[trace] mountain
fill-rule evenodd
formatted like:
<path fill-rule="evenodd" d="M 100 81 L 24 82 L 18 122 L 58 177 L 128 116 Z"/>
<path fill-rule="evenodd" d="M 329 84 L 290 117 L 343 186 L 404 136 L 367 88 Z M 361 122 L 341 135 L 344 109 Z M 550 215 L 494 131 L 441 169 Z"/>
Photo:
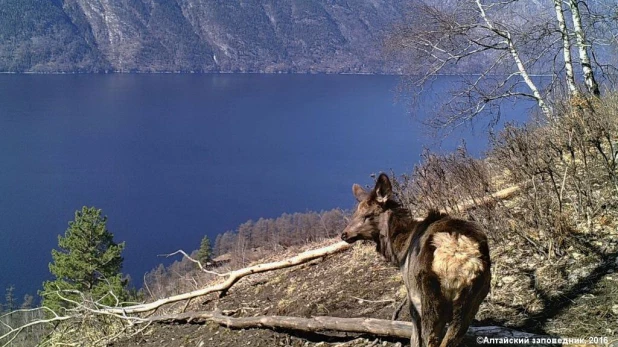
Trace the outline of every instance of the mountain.
<path fill-rule="evenodd" d="M 389 73 L 398 71 L 399 63 L 386 61 L 383 56 L 382 43 L 385 35 L 394 23 L 403 20 L 405 0 L 358 0 L 350 2 L 343 0 L 171 0 L 0 0 L 0 72 L 192 72 L 274 72 Z"/>

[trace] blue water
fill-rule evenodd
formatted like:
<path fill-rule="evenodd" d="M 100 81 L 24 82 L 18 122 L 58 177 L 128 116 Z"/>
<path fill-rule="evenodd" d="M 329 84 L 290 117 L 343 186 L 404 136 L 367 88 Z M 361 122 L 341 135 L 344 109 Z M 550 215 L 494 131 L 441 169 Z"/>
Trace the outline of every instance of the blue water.
<path fill-rule="evenodd" d="M 63 234 L 75 211 L 85 205 L 100 207 L 109 218 L 108 227 L 118 241 L 126 241 L 123 272 L 132 275 L 134 285 L 139 286 L 144 273 L 163 261 L 158 255 L 181 249 L 189 251 L 198 248 L 201 239 L 206 233 L 211 239 L 249 219 L 277 216 L 284 213 L 352 207 L 351 183 L 370 183 L 370 173 L 393 170 L 400 173 L 409 171 L 418 160 L 423 145 L 432 145 L 436 142 L 423 136 L 419 124 L 412 120 L 403 103 L 395 103 L 395 90 L 400 78 L 385 76 L 288 75 L 1 75 L 0 83 L 0 290 L 13 283 L 18 294 L 37 292 L 43 280 L 49 279 L 48 265 L 59 234 Z M 478 154 L 486 145 L 485 137 L 469 132 L 465 135 L 469 147 Z M 456 134 L 444 147 L 453 148 L 461 136 Z"/>

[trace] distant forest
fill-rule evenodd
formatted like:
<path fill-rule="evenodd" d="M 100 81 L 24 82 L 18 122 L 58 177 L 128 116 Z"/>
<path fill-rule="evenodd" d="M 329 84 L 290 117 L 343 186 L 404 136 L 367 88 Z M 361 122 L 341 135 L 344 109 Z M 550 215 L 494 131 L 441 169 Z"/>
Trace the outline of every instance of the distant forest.
<path fill-rule="evenodd" d="M 260 218 L 256 221 L 249 220 L 236 228 L 217 235 L 214 243 L 213 252 L 214 261 L 207 267 L 217 267 L 227 269 L 234 269 L 246 266 L 251 262 L 275 251 L 279 251 L 289 247 L 306 244 L 323 239 L 337 236 L 347 224 L 348 212 L 340 209 L 335 209 L 326 211 L 285 214 L 273 219 Z M 199 272 L 196 264 L 185 258 L 174 262 L 167 267 L 162 264 L 144 275 L 144 294 L 151 298 L 159 298 L 183 292 L 187 287 L 188 283 L 202 283 L 213 276 Z M 191 256 L 196 257 L 197 249 L 190 252 Z"/>
<path fill-rule="evenodd" d="M 276 250 L 280 248 L 295 245 L 310 243 L 320 239 L 334 237 L 346 226 L 346 213 L 338 208 L 329 211 L 286 214 L 274 219 L 267 219 L 261 218 L 255 222 L 251 220 L 241 224 L 235 231 L 227 231 L 217 236 L 215 240 L 214 253 L 219 256 L 228 252 L 241 258 L 247 250 L 260 248 L 266 250 Z"/>

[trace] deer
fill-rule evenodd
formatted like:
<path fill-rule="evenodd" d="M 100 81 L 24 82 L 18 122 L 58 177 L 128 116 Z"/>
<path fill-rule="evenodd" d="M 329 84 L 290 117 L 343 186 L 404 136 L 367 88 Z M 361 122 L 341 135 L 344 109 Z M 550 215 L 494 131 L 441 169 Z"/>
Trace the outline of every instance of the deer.
<path fill-rule="evenodd" d="M 489 292 L 491 280 L 491 264 L 487 237 L 482 227 L 475 222 L 455 218 L 435 210 L 430 210 L 423 220 L 414 219 L 410 210 L 402 206 L 394 196 L 389 176 L 383 173 L 378 178 L 372 191 L 367 191 L 357 184 L 352 187 L 353 193 L 358 203 L 355 211 L 341 235 L 342 240 L 351 243 L 360 240 L 367 240 L 375 242 L 377 252 L 400 270 L 406 287 L 410 313 L 413 323 L 411 347 L 429 346 L 458 346 L 475 316 L 482 302 Z"/>

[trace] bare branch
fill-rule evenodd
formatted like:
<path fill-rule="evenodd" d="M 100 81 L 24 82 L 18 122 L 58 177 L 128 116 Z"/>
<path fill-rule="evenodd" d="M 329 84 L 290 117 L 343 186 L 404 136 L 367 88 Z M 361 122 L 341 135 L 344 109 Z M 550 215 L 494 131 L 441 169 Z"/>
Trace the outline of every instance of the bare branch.
<path fill-rule="evenodd" d="M 358 301 L 358 303 L 362 303 L 361 304 L 365 302 L 372 303 L 384 303 L 389 302 L 393 303 L 397 301 L 393 299 L 377 300 L 370 300 L 357 297 L 353 296 L 350 296 L 354 299 Z"/>
<path fill-rule="evenodd" d="M 12 327 L 7 324 L 2 323 L 10 330 L 4 334 L 0 336 L 0 341 L 11 336 L 11 338 L 5 343 L 1 346 L 4 347 L 9 346 L 14 339 L 24 330 L 30 327 L 41 325 L 46 325 L 75 318 L 77 316 L 60 316 L 54 311 L 46 307 L 39 307 L 39 308 L 24 310 L 18 310 L 10 312 L 0 317 L 1 318 L 5 317 L 12 314 L 16 312 L 27 312 L 46 311 L 50 313 L 54 317 L 46 319 L 41 319 L 26 323 L 18 327 Z"/>
<path fill-rule="evenodd" d="M 492 116 L 491 122 L 496 122 L 500 114 L 499 103 L 503 100 L 533 99 L 546 117 L 550 117 L 553 111 L 548 101 L 558 76 L 565 71 L 564 64 L 556 64 L 555 57 L 563 52 L 563 41 L 556 23 L 556 14 L 551 3 L 528 2 L 515 0 L 498 1 L 478 0 L 466 0 L 443 3 L 435 0 L 412 2 L 408 24 L 397 28 L 387 42 L 388 48 L 400 57 L 406 54 L 410 63 L 407 73 L 409 78 L 406 92 L 410 92 L 412 106 L 419 106 L 420 95 L 427 92 L 427 86 L 443 73 L 462 77 L 475 76 L 460 84 L 451 84 L 450 98 L 444 100 L 427 119 L 433 129 L 444 131 L 487 115 Z M 550 83 L 546 83 L 547 79 L 539 80 L 536 76 L 550 77 Z M 536 16 L 525 16 L 533 10 Z"/>
<path fill-rule="evenodd" d="M 351 246 L 344 242 L 339 242 L 330 246 L 302 253 L 297 256 L 281 261 L 262 264 L 244 268 L 227 273 L 228 278 L 224 282 L 205 288 L 182 294 L 160 299 L 150 303 L 137 305 L 121 308 L 113 308 L 107 309 L 108 312 L 118 314 L 132 314 L 154 310 L 164 305 L 205 295 L 216 292 L 221 292 L 220 296 L 226 295 L 227 291 L 237 282 L 244 277 L 255 274 L 294 266 L 305 263 L 318 258 L 337 253 L 349 248 Z"/>
<path fill-rule="evenodd" d="M 173 256 L 177 254 L 181 254 L 186 258 L 192 262 L 197 264 L 200 269 L 204 272 L 210 274 L 222 277 L 227 276 L 227 274 L 220 274 L 214 271 L 208 270 L 204 268 L 200 261 L 194 259 L 187 254 L 187 253 L 182 250 L 178 250 L 174 252 L 169 254 L 159 255 L 160 256 L 164 256 L 167 258 Z"/>

